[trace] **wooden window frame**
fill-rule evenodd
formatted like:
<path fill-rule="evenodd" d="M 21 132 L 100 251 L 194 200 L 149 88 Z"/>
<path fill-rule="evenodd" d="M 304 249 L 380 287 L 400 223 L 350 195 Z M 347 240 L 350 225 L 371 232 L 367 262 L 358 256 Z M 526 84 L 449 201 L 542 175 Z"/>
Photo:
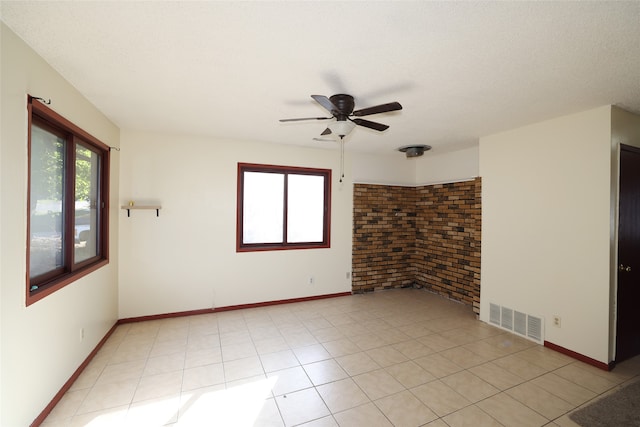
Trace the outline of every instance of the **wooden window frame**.
<path fill-rule="evenodd" d="M 330 248 L 331 224 L 331 169 L 323 169 L 302 167 L 269 165 L 249 163 L 238 163 L 237 182 L 237 197 L 236 252 L 243 252 L 308 249 Z M 272 173 L 285 175 L 283 211 L 283 243 L 243 243 L 243 226 L 244 172 Z M 324 177 L 324 205 L 323 228 L 323 242 L 308 242 L 290 243 L 286 242 L 287 224 L 287 181 L 286 176 L 290 174 L 320 176 Z"/>
<path fill-rule="evenodd" d="M 109 202 L 110 156 L 109 146 L 105 144 L 31 96 L 28 96 L 28 161 L 26 263 L 26 307 L 57 291 L 109 263 Z M 32 127 L 34 123 L 63 137 L 67 143 L 65 148 L 64 191 L 67 195 L 64 200 L 64 217 L 63 238 L 64 265 L 60 268 L 40 276 L 33 280 L 30 276 L 31 226 L 31 157 L 32 153 L 31 140 Z M 75 152 L 77 145 L 88 147 L 100 156 L 99 171 L 99 199 L 97 203 L 98 216 L 97 237 L 97 255 L 78 263 L 74 263 L 74 235 L 73 231 L 75 211 L 72 207 L 75 202 L 75 160 Z M 32 286 L 38 287 L 32 290 Z"/>

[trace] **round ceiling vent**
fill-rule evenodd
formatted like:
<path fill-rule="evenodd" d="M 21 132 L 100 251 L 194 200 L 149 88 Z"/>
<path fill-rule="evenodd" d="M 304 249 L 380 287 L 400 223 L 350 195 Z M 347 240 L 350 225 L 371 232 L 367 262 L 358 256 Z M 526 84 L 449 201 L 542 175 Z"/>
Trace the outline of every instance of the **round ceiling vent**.
<path fill-rule="evenodd" d="M 407 158 L 418 157 L 423 155 L 425 151 L 429 151 L 432 147 L 428 145 L 409 145 L 398 148 L 398 151 L 405 153 Z"/>

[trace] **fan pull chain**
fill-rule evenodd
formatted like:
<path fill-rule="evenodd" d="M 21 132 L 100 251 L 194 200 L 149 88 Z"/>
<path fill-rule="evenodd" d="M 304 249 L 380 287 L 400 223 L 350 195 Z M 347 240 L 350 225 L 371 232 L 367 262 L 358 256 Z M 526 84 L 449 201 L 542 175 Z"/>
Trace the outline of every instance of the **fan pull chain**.
<path fill-rule="evenodd" d="M 341 151 L 340 170 L 340 178 L 339 182 L 341 183 L 343 182 L 344 174 L 344 136 L 340 136 Z"/>

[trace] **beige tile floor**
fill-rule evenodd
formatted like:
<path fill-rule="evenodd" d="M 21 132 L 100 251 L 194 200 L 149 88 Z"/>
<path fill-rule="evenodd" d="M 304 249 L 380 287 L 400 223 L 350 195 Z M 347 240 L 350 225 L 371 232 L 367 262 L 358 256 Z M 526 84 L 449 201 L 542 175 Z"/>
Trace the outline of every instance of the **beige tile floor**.
<path fill-rule="evenodd" d="M 428 426 L 432 427 L 491 426 L 574 426 L 567 414 L 578 407 L 635 379 L 640 373 L 640 357 L 621 364 L 607 373 L 477 320 L 470 308 L 423 291 L 407 289 L 195 316 L 120 325 L 45 421 L 42 426 L 298 426 Z"/>

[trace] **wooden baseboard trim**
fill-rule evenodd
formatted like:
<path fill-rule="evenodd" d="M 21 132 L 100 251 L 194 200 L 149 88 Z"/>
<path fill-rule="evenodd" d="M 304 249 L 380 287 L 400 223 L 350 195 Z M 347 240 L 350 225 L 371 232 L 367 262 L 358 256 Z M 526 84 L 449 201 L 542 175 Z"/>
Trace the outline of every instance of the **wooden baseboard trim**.
<path fill-rule="evenodd" d="M 117 321 L 105 335 L 92 351 L 61 388 L 51 401 L 31 424 L 30 427 L 37 427 L 41 425 L 54 408 L 60 401 L 73 384 L 105 343 L 115 330 L 117 326 Z"/>
<path fill-rule="evenodd" d="M 544 346 L 553 350 L 571 357 L 585 363 L 606 371 L 610 371 L 613 367 L 611 363 L 609 364 L 602 362 L 563 347 L 544 340 Z"/>
<path fill-rule="evenodd" d="M 142 316 L 137 317 L 123 318 L 118 320 L 117 323 L 118 325 L 122 324 L 139 322 L 164 319 L 171 318 L 188 316 L 213 313 L 215 311 L 212 309 L 199 309 L 187 311 L 176 312 Z"/>
<path fill-rule="evenodd" d="M 122 324 L 153 320 L 196 315 L 213 313 L 252 308 L 264 307 L 267 306 L 292 303 L 309 301 L 323 299 L 339 297 L 352 295 L 352 292 L 340 292 L 342 293 L 337 293 L 280 300 L 276 300 L 256 303 L 244 304 L 205 309 L 159 314 L 119 319 L 116 324 Z"/>
<path fill-rule="evenodd" d="M 212 312 L 221 312 L 241 309 L 262 307 L 274 305 L 285 304 L 310 301 L 338 297 L 349 296 L 353 294 L 350 292 L 341 292 L 343 293 L 338 293 L 296 298 L 290 299 L 280 300 L 276 300 L 265 302 L 238 305 L 222 307 L 215 308 Z"/>

